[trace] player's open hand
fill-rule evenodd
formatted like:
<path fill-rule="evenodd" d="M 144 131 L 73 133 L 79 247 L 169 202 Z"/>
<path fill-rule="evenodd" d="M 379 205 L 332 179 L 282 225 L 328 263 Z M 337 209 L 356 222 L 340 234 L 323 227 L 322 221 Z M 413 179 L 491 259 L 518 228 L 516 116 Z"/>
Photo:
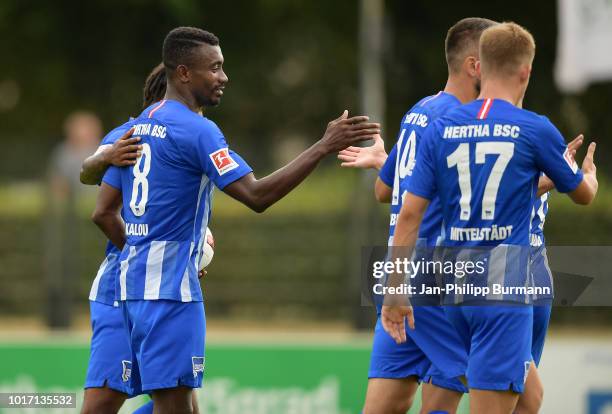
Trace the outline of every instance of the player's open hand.
<path fill-rule="evenodd" d="M 364 168 L 362 169 L 372 168 L 380 170 L 387 158 L 387 154 L 384 147 L 384 142 L 381 136 L 378 134 L 375 136 L 373 145 L 366 147 L 359 147 L 351 146 L 339 152 L 337 158 L 342 161 L 341 167 L 356 168 Z"/>
<path fill-rule="evenodd" d="M 366 140 L 372 139 L 381 132 L 381 127 L 379 123 L 374 123 L 368 122 L 370 117 L 364 116 L 356 116 L 349 118 L 347 109 L 340 117 L 328 123 L 328 125 L 324 135 L 320 142 L 327 154 L 338 152 L 346 148 Z"/>
<path fill-rule="evenodd" d="M 591 142 L 588 147 L 587 152 L 582 164 L 582 170 L 584 174 L 589 174 L 596 175 L 596 166 L 594 162 L 594 155 L 596 147 L 596 142 Z"/>
<path fill-rule="evenodd" d="M 568 153 L 571 159 L 575 161 L 575 156 L 577 151 L 582 145 L 584 141 L 584 135 L 580 134 L 569 143 L 568 143 L 567 147 Z"/>
<path fill-rule="evenodd" d="M 105 158 L 108 164 L 120 167 L 135 165 L 137 158 L 141 155 L 142 145 L 138 144 L 141 139 L 140 137 L 131 137 L 135 128 L 131 128 L 105 152 Z"/>
<path fill-rule="evenodd" d="M 414 315 L 412 306 L 383 305 L 381 315 L 381 320 L 384 330 L 399 344 L 406 342 L 406 328 L 405 323 L 407 318 L 410 329 L 415 329 Z"/>

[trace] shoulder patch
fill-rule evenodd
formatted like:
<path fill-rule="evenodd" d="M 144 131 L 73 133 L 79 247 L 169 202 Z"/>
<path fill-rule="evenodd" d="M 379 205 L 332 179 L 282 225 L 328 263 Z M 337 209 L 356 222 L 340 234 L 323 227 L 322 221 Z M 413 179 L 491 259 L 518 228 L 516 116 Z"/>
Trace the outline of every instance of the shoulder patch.
<path fill-rule="evenodd" d="M 222 148 L 208 155 L 213 163 L 219 175 L 222 175 L 238 167 L 238 163 L 235 162 L 230 156 L 228 148 Z"/>

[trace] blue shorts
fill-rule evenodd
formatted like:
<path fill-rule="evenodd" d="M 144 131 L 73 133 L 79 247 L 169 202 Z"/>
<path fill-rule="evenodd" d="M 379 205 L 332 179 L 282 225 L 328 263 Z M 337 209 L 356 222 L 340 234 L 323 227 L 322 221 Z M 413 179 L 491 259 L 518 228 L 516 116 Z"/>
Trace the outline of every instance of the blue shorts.
<path fill-rule="evenodd" d="M 204 373 L 205 321 L 203 302 L 182 302 L 167 300 L 129 300 L 122 303 L 131 341 L 133 368 L 132 380 L 139 378 L 144 391 L 149 392 L 159 389 L 174 388 L 180 386 L 195 388 L 201 387 Z"/>
<path fill-rule="evenodd" d="M 452 383 L 454 379 L 460 384 L 456 378 L 465 375 L 467 364 L 467 353 L 458 334 L 446 318 L 443 308 L 436 306 L 414 306 L 415 330 L 407 329 L 407 342 L 399 345 L 385 332 L 379 317 L 375 329 L 369 374 L 368 378 L 404 378 L 415 375 L 419 380 L 428 380 L 433 374 L 429 372 L 432 365 L 436 368 L 434 375 L 438 380 Z"/>
<path fill-rule="evenodd" d="M 532 357 L 536 365 L 539 366 L 542 354 L 551 313 L 552 299 L 542 300 L 533 306 L 533 318 Z M 456 378 L 452 379 L 443 378 L 443 377 L 433 364 L 424 380 L 440 387 L 464 393 L 468 393 L 468 388 Z"/>
<path fill-rule="evenodd" d="M 134 390 L 130 382 L 131 372 L 131 354 L 126 325 L 121 308 L 90 300 L 92 335 L 89 364 L 84 388 L 97 388 L 106 386 L 114 390 L 133 396 L 141 394 L 140 388 L 136 381 Z"/>
<path fill-rule="evenodd" d="M 532 358 L 531 351 L 533 324 L 533 306 L 519 306 L 491 305 L 486 306 L 449 306 L 445 308 L 449 320 L 455 326 L 469 351 L 467 374 L 469 388 L 487 390 L 504 391 L 511 390 L 521 394 L 524 390 L 524 385 Z"/>

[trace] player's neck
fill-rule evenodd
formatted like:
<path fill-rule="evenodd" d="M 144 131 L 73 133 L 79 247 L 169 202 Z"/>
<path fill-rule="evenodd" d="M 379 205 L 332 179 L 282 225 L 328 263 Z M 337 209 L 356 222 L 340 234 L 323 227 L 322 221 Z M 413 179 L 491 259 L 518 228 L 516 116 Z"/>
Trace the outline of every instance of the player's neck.
<path fill-rule="evenodd" d="M 494 79 L 484 80 L 483 78 L 479 99 L 483 99 L 487 98 L 494 99 L 499 99 L 507 101 L 512 104 L 520 107 L 524 94 L 522 86 L 516 82 Z"/>
<path fill-rule="evenodd" d="M 476 97 L 473 85 L 467 79 L 463 79 L 458 76 L 453 75 L 449 75 L 447 82 L 443 91 L 454 96 L 463 104 L 473 101 Z"/>
<path fill-rule="evenodd" d="M 197 113 L 201 110 L 200 106 L 196 102 L 195 98 L 190 94 L 180 90 L 168 83 L 164 99 L 168 99 L 177 101 L 182 103 L 186 106 L 192 111 Z"/>

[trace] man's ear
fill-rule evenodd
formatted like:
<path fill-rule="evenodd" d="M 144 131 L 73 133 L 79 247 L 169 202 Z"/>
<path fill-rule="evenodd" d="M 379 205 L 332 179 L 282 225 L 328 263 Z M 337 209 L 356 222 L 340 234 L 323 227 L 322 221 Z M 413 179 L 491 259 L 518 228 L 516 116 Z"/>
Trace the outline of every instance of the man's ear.
<path fill-rule="evenodd" d="M 477 60 L 475 64 L 475 68 L 476 74 L 478 78 L 481 78 L 481 61 L 479 60 Z"/>
<path fill-rule="evenodd" d="M 178 65 L 176 69 L 176 75 L 178 80 L 183 83 L 189 83 L 190 81 L 191 76 L 189 69 L 184 65 Z"/>
<path fill-rule="evenodd" d="M 531 73 L 532 67 L 531 65 L 522 65 L 519 71 L 519 77 L 522 83 L 528 81 Z"/>
<path fill-rule="evenodd" d="M 464 61 L 464 69 L 466 72 L 470 77 L 477 77 L 479 76 L 479 72 L 477 68 L 479 65 L 479 61 L 473 56 L 468 56 Z"/>

